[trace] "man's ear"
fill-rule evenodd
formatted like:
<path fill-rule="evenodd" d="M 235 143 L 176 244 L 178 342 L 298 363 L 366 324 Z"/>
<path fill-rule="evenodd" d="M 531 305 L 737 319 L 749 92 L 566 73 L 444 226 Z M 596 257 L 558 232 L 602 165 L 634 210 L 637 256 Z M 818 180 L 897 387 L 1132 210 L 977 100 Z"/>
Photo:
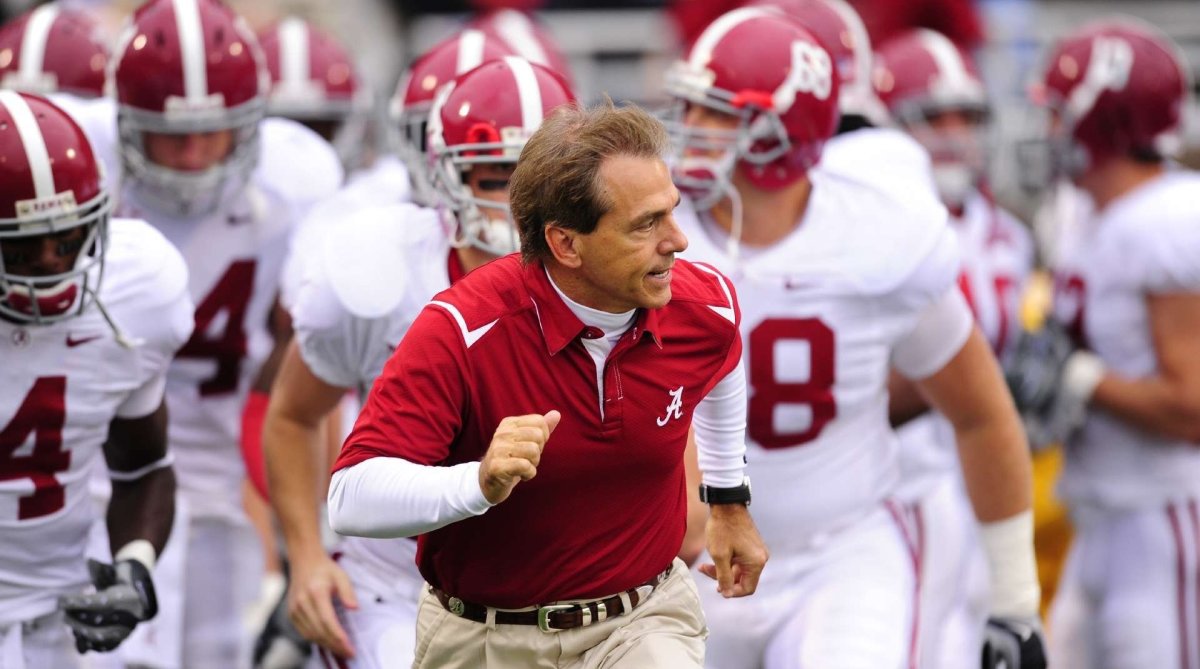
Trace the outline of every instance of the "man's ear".
<path fill-rule="evenodd" d="M 560 264 L 569 268 L 577 268 L 582 264 L 577 246 L 580 235 L 575 231 L 561 227 L 552 222 L 543 227 L 546 242 L 553 257 Z"/>

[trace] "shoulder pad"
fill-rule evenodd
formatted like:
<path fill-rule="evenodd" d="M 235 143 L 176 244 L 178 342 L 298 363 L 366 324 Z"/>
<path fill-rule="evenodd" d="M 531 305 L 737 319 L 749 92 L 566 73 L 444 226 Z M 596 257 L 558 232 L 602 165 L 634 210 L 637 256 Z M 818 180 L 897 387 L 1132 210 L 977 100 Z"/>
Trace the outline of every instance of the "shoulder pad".
<path fill-rule="evenodd" d="M 116 309 L 126 303 L 135 303 L 137 308 L 142 310 L 171 302 L 187 291 L 188 274 L 186 264 L 180 253 L 158 230 L 140 219 L 112 218 L 109 223 L 108 247 L 105 256 L 105 268 L 100 293 L 107 307 Z"/>
<path fill-rule="evenodd" d="M 343 183 L 344 171 L 336 152 L 331 145 L 318 135 L 297 122 L 282 118 L 269 117 L 260 121 L 261 146 L 259 163 L 255 172 L 256 179 L 261 186 L 278 194 L 292 203 L 306 205 L 332 195 Z"/>
<path fill-rule="evenodd" d="M 320 246 L 320 267 L 337 297 L 350 313 L 363 318 L 376 318 L 389 313 L 399 305 L 408 288 L 412 266 L 425 260 L 422 256 L 444 232 L 437 223 L 436 212 L 410 204 L 360 209 L 335 225 L 326 226 Z"/>

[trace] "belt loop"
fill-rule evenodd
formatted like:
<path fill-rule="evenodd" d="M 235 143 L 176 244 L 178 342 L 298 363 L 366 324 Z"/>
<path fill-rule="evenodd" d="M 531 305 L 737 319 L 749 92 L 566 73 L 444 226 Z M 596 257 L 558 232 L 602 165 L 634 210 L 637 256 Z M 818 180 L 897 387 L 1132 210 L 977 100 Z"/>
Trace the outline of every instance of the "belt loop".
<path fill-rule="evenodd" d="M 486 607 L 486 612 L 485 625 L 490 630 L 496 630 L 496 609 L 492 607 Z"/>

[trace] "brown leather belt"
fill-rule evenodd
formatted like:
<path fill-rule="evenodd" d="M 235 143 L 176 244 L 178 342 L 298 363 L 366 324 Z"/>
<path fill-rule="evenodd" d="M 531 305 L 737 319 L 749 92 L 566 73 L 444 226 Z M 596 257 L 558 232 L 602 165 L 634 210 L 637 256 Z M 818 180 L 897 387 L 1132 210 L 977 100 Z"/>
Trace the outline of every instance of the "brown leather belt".
<path fill-rule="evenodd" d="M 517 611 L 494 609 L 494 623 L 504 625 L 535 625 L 545 632 L 554 632 L 585 626 L 627 613 L 646 600 L 649 594 L 667 578 L 672 568 L 670 564 L 666 569 L 641 585 L 613 596 L 598 600 L 568 604 L 552 604 L 529 610 Z M 464 601 L 430 585 L 430 591 L 447 611 L 462 618 L 476 622 L 483 623 L 487 621 L 489 607 Z"/>

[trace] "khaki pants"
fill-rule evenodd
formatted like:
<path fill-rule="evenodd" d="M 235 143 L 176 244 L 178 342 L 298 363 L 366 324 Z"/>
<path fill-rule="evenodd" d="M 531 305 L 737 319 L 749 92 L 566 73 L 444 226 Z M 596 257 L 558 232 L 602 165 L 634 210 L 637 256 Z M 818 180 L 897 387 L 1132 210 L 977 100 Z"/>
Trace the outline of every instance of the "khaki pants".
<path fill-rule="evenodd" d="M 538 667 L 548 669 L 637 669 L 702 667 L 707 630 L 694 582 L 685 565 L 677 558 L 667 579 L 632 612 L 584 627 L 547 633 L 532 625 L 490 625 L 460 618 L 445 610 L 425 587 L 418 611 L 415 669 L 488 669 Z"/>

